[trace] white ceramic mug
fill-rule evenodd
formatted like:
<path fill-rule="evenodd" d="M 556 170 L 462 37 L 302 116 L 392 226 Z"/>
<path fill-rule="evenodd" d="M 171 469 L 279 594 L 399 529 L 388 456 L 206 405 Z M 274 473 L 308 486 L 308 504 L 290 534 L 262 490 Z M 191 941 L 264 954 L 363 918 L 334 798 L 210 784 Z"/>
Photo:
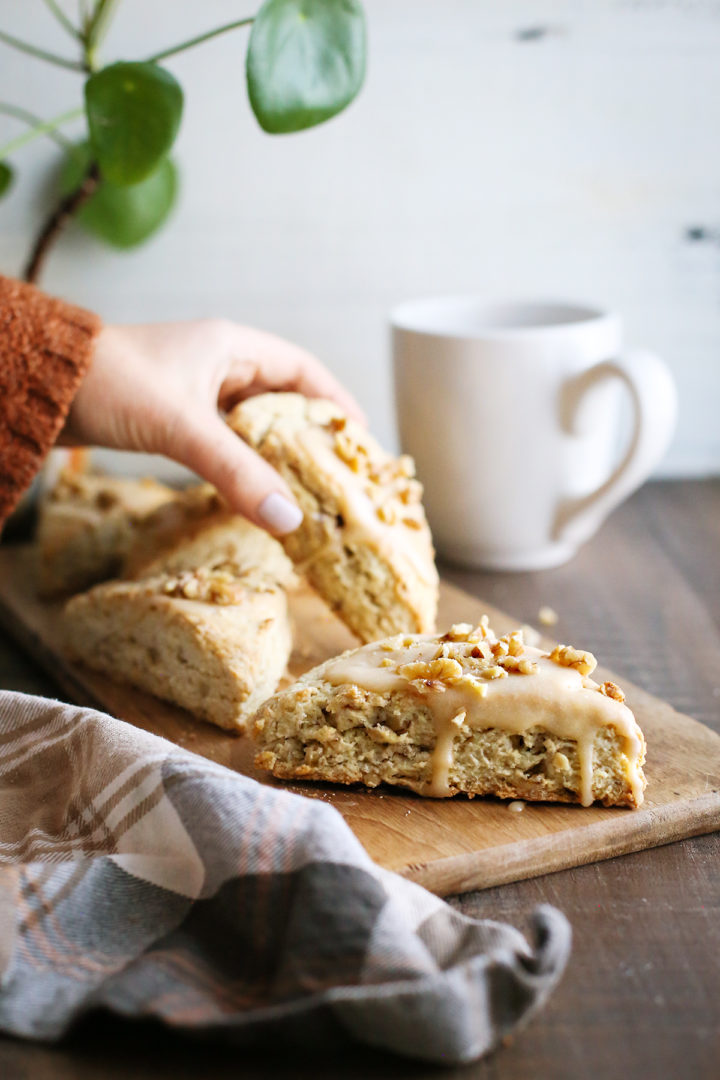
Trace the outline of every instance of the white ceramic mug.
<path fill-rule="evenodd" d="M 651 352 L 623 348 L 621 320 L 614 314 L 581 305 L 558 303 L 512 303 L 489 306 L 470 296 L 408 301 L 392 312 L 396 404 L 403 450 L 413 455 L 425 490 L 425 504 L 439 554 L 460 564 L 510 570 L 539 569 L 565 563 L 596 530 L 608 514 L 647 478 L 666 450 L 676 425 L 676 391 L 667 365 Z M 632 421 L 627 448 L 618 454 L 623 389 L 630 394 Z"/>

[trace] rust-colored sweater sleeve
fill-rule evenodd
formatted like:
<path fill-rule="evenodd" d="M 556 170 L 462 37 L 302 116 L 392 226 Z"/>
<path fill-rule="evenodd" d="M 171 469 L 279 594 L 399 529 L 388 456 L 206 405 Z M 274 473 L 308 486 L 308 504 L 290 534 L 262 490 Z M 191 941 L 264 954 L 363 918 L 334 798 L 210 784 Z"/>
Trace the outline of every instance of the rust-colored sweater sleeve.
<path fill-rule="evenodd" d="M 100 318 L 84 310 L 48 296 L 32 286 L 0 276 L 0 526 L 17 503 L 23 491 L 28 487 L 62 428 L 79 385 L 89 366 L 94 339 L 101 326 Z"/>

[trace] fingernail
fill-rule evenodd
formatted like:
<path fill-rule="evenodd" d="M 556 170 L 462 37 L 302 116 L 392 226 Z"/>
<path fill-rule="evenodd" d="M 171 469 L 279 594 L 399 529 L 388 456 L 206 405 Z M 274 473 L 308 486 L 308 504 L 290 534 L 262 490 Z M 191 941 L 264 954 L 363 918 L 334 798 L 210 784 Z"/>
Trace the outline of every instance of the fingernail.
<path fill-rule="evenodd" d="M 267 528 L 276 534 L 283 535 L 293 532 L 298 528 L 303 519 L 303 514 L 299 507 L 283 495 L 277 492 L 273 492 L 265 497 L 258 509 L 258 514 Z"/>

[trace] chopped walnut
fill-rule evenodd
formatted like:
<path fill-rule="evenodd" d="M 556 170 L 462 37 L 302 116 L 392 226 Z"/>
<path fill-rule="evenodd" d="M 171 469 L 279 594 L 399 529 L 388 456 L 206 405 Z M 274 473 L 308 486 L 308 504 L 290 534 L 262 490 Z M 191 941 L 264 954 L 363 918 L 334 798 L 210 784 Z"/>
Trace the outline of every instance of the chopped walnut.
<path fill-rule="evenodd" d="M 498 665 L 494 665 L 484 669 L 481 673 L 482 679 L 491 680 L 507 677 L 508 672 Z"/>
<path fill-rule="evenodd" d="M 617 685 L 610 681 L 606 681 L 598 688 L 599 692 L 612 699 L 622 703 L 625 701 L 625 694 Z"/>
<path fill-rule="evenodd" d="M 487 684 L 469 676 L 466 676 L 456 684 L 456 685 L 465 689 L 471 693 L 483 699 L 487 694 Z"/>
<path fill-rule="evenodd" d="M 445 683 L 457 682 L 463 675 L 462 665 L 455 659 L 441 657 L 430 661 L 418 661 L 404 665 L 398 669 L 399 674 L 411 681 L 419 680 L 426 681 L 437 681 Z"/>
<path fill-rule="evenodd" d="M 184 597 L 188 599 L 195 599 L 199 596 L 201 589 L 201 583 L 193 573 L 188 571 L 177 576 L 168 578 L 163 584 L 162 591 L 168 595 L 173 596 Z"/>
<path fill-rule="evenodd" d="M 535 674 L 538 670 L 538 664 L 527 658 L 522 658 L 510 655 L 508 655 L 498 661 L 498 664 L 507 671 L 527 675 Z"/>
<path fill-rule="evenodd" d="M 584 676 L 590 675 L 597 665 L 596 659 L 590 652 L 578 650 L 571 646 L 558 645 L 548 655 L 549 659 L 562 666 L 575 669 Z"/>
<path fill-rule="evenodd" d="M 162 585 L 162 592 L 169 596 L 194 600 L 221 605 L 231 605 L 239 602 L 246 591 L 245 586 L 232 574 L 226 571 L 211 572 L 204 569 L 193 571 L 184 571 L 175 576 L 167 578 Z"/>
<path fill-rule="evenodd" d="M 483 615 L 477 625 L 468 636 L 467 641 L 475 643 L 489 639 L 494 639 L 495 635 L 489 626 L 489 619 L 487 615 Z"/>
<path fill-rule="evenodd" d="M 461 709 L 457 714 L 450 719 L 450 724 L 460 729 L 463 727 L 466 717 L 467 713 L 465 709 Z"/>
<path fill-rule="evenodd" d="M 542 606 L 538 612 L 538 619 L 542 625 L 549 626 L 553 626 L 557 624 L 559 617 L 557 613 L 550 606 Z"/>
<path fill-rule="evenodd" d="M 458 642 L 464 642 L 468 640 L 468 636 L 473 630 L 473 626 L 468 623 L 459 623 L 452 625 L 447 633 L 442 638 L 443 641 Z"/>

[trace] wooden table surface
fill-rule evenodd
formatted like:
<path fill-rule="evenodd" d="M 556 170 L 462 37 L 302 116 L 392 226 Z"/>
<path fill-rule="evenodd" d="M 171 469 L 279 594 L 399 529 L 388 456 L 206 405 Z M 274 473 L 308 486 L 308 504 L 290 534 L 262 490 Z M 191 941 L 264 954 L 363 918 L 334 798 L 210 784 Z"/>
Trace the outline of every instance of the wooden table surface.
<path fill-rule="evenodd" d="M 540 902 L 550 902 L 566 912 L 574 928 L 574 947 L 566 977 L 542 1013 L 507 1046 L 479 1064 L 447 1071 L 357 1050 L 342 1058 L 276 1050 L 272 1055 L 196 1043 L 145 1025 L 93 1019 L 58 1047 L 49 1048 L 0 1039 L 1 1080 L 164 1080 L 246 1078 L 359 1078 L 423 1080 L 443 1076 L 465 1080 L 612 1080 L 627 1075 L 639 1080 L 716 1080 L 720 1075 L 720 833 L 653 850 L 452 899 L 466 914 L 504 919 L 524 929 L 529 912 Z M 535 622 L 540 605 L 552 606 L 561 616 L 553 635 L 595 652 L 604 664 L 720 732 L 720 480 L 651 483 L 620 509 L 571 564 L 556 570 L 527 574 L 488 574 L 445 569 L 445 577 L 527 622 Z M 54 687 L 9 641 L 0 638 L 0 686 L 52 696 Z"/>

